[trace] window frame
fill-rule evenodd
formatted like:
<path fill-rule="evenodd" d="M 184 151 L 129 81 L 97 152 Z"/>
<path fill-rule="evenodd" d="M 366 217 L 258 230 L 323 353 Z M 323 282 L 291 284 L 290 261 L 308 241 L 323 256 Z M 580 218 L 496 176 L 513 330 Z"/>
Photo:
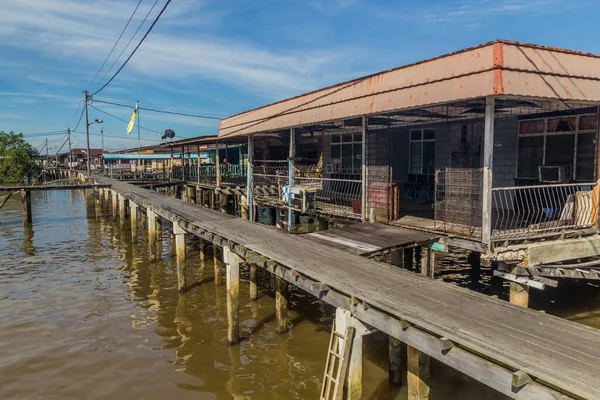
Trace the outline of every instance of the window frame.
<path fill-rule="evenodd" d="M 421 128 L 419 129 L 413 129 L 409 130 L 409 145 L 408 168 L 409 174 L 418 175 L 435 175 L 435 152 L 436 130 L 435 128 Z M 430 173 L 424 173 L 423 169 L 424 167 L 424 160 L 423 156 L 424 152 L 424 143 L 434 143 L 434 155 L 433 159 L 434 167 L 434 172 Z M 412 159 L 412 143 L 420 143 L 420 151 L 419 172 L 413 172 Z M 433 139 L 424 139 L 425 131 L 433 131 Z M 420 139 L 413 139 L 413 133 L 420 132 Z"/>
<path fill-rule="evenodd" d="M 352 132 L 337 132 L 331 134 L 330 147 L 330 160 L 340 160 L 339 164 L 334 164 L 336 169 L 337 170 L 332 173 L 355 174 L 361 173 L 363 164 L 362 155 L 362 148 L 363 142 L 361 133 L 350 131 Z M 351 145 L 350 158 L 352 161 L 352 165 L 349 172 L 343 165 L 343 160 L 345 155 L 343 148 L 348 145 Z M 339 157 L 333 157 L 333 149 L 335 146 L 339 147 Z M 355 146 L 360 146 L 360 153 L 359 151 L 355 158 Z M 352 139 L 349 141 L 344 141 L 344 136 L 347 135 Z M 333 137 L 337 137 L 338 141 L 334 141 Z"/>

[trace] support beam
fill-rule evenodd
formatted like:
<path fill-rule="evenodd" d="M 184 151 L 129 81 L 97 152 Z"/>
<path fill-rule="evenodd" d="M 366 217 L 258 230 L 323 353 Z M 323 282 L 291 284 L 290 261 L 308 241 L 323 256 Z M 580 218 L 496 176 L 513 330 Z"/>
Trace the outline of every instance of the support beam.
<path fill-rule="evenodd" d="M 32 216 L 31 195 L 30 191 L 21 190 L 21 202 L 22 206 L 23 224 L 26 227 L 32 225 Z"/>
<path fill-rule="evenodd" d="M 408 394 L 408 400 L 425 400 L 429 399 L 430 385 L 430 357 L 424 353 L 411 346 L 408 346 L 408 360 L 407 364 L 408 372 L 407 376 Z"/>
<path fill-rule="evenodd" d="M 258 298 L 258 284 L 257 286 L 258 277 L 257 275 L 258 269 L 257 265 L 253 263 L 252 262 L 249 266 L 249 279 L 250 283 L 249 288 L 249 292 L 250 300 L 255 302 Z"/>
<path fill-rule="evenodd" d="M 229 344 L 237 344 L 239 340 L 239 279 L 240 275 L 239 270 L 240 259 L 238 255 L 232 252 L 229 247 L 225 246 L 223 249 L 223 255 L 226 266 L 226 280 L 227 298 L 228 340 Z"/>
<path fill-rule="evenodd" d="M 367 201 L 368 199 L 367 194 L 368 190 L 367 181 L 367 138 L 368 120 L 366 116 L 362 116 L 362 121 L 362 179 L 361 202 L 361 220 L 366 222 L 367 216 Z"/>
<path fill-rule="evenodd" d="M 178 290 L 183 293 L 187 288 L 187 281 L 186 277 L 187 273 L 186 266 L 186 232 L 182 229 L 178 223 L 174 222 L 173 225 L 173 234 L 175 235 L 176 255 L 177 270 L 178 284 Z"/>
<path fill-rule="evenodd" d="M 253 186 L 253 171 L 254 149 L 254 139 L 252 136 L 248 136 L 248 157 L 247 180 L 246 193 L 248 212 L 249 220 L 254 222 L 254 217 Z"/>
<path fill-rule="evenodd" d="M 219 259 L 220 248 L 215 244 L 213 244 L 213 256 L 214 272 L 214 276 L 215 284 L 218 285 L 222 285 L 223 281 L 222 280 L 222 274 L 223 274 L 221 261 Z"/>
<path fill-rule="evenodd" d="M 483 201 L 482 206 L 482 240 L 483 244 L 489 245 L 491 240 L 492 218 L 492 176 L 493 160 L 494 138 L 495 108 L 495 97 L 486 96 L 485 117 L 484 129 L 483 150 L 483 176 L 482 197 Z"/>
<path fill-rule="evenodd" d="M 132 237 L 135 241 L 137 238 L 138 210 L 138 206 L 134 203 L 131 201 L 129 201 L 130 211 L 130 218 Z"/>
<path fill-rule="evenodd" d="M 156 232 L 156 214 L 151 210 L 147 208 L 147 216 L 148 236 L 149 242 L 150 260 L 153 261 L 157 259 L 156 248 L 157 237 Z"/>
<path fill-rule="evenodd" d="M 336 308 L 335 327 L 336 331 L 344 336 L 348 327 L 355 327 L 355 332 L 350 352 L 350 359 L 348 367 L 348 374 L 346 382 L 347 388 L 347 400 L 353 400 L 362 399 L 362 369 L 363 357 L 362 353 L 363 343 L 363 336 L 371 332 L 366 327 L 347 310 Z"/>
<path fill-rule="evenodd" d="M 395 386 L 401 386 L 408 373 L 407 368 L 407 345 L 399 340 L 389 335 L 389 384 Z"/>
<path fill-rule="evenodd" d="M 276 329 L 278 333 L 288 333 L 288 321 L 287 317 L 288 309 L 288 283 L 280 277 L 276 277 L 276 313 L 277 329 Z"/>
<path fill-rule="evenodd" d="M 294 184 L 293 176 L 294 170 L 294 159 L 296 151 L 295 136 L 295 129 L 291 127 L 290 131 L 289 150 L 289 156 L 288 161 L 289 159 L 288 172 L 288 185 L 291 186 Z M 287 215 L 287 228 L 290 233 L 293 227 L 293 210 L 288 206 Z"/>

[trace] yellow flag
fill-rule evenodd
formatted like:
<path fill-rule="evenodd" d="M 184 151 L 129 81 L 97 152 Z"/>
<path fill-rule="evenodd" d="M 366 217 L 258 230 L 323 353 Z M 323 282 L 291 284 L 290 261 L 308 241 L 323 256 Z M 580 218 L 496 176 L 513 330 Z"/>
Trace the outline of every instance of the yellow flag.
<path fill-rule="evenodd" d="M 133 112 L 129 123 L 127 127 L 127 134 L 130 134 L 135 122 L 136 117 L 138 112 L 138 104 L 136 104 L 136 106 Z"/>

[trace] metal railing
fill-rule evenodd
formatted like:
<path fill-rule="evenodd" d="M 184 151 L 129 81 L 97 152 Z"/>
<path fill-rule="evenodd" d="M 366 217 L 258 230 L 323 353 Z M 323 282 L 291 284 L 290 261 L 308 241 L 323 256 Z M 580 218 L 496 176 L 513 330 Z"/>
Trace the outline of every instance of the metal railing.
<path fill-rule="evenodd" d="M 198 165 L 193 165 L 189 166 L 185 166 L 176 166 L 172 168 L 173 178 L 176 179 L 183 179 L 185 176 L 185 180 L 215 185 L 216 183 L 216 165 L 200 165 L 200 175 L 198 178 Z M 224 164 L 220 166 L 220 179 L 222 184 L 244 184 L 246 177 L 246 169 L 244 165 L 234 164 Z"/>
<path fill-rule="evenodd" d="M 303 196 L 297 202 L 306 201 L 303 208 L 308 212 L 319 213 L 349 218 L 361 218 L 362 204 L 361 200 L 362 192 L 362 181 L 354 179 L 319 178 L 299 177 L 294 177 L 294 184 L 302 188 Z"/>
<path fill-rule="evenodd" d="M 492 239 L 506 239 L 523 238 L 571 230 L 585 229 L 594 226 L 597 220 L 598 198 L 597 183 L 581 183 L 579 184 L 562 184 L 496 188 L 492 188 Z"/>
<path fill-rule="evenodd" d="M 281 201 L 282 195 L 282 187 L 289 185 L 289 161 L 285 160 L 260 160 L 253 162 L 253 195 L 256 200 Z"/>

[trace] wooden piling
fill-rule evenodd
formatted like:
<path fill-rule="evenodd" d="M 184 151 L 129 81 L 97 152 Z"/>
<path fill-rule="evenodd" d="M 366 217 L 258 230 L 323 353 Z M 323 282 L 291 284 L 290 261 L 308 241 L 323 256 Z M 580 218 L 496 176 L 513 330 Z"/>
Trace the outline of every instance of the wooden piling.
<path fill-rule="evenodd" d="M 277 329 L 276 329 L 278 333 L 287 333 L 288 329 L 288 322 L 287 318 L 288 306 L 288 282 L 283 279 L 279 277 L 276 277 L 276 313 Z"/>
<path fill-rule="evenodd" d="M 435 254 L 430 248 L 426 247 L 421 247 L 421 274 L 428 276 L 432 278 L 434 277 L 435 269 L 434 265 L 435 265 Z"/>
<path fill-rule="evenodd" d="M 510 294 L 509 299 L 510 303 L 527 308 L 529 303 L 529 288 L 527 285 L 515 282 L 510 282 Z"/>
<path fill-rule="evenodd" d="M 228 336 L 228 342 L 231 344 L 237 344 L 239 340 L 239 265 L 240 261 L 239 257 L 229 249 L 226 245 L 223 249 L 223 256 L 226 267 L 226 278 L 227 300 Z"/>
<path fill-rule="evenodd" d="M 355 328 L 355 333 L 353 337 L 352 342 L 348 367 L 346 384 L 347 388 L 346 400 L 355 400 L 362 399 L 362 381 L 363 357 L 362 353 L 363 343 L 363 336 L 369 333 L 365 326 L 347 310 L 336 308 L 335 329 L 339 333 L 345 336 L 346 328 L 351 327 Z"/>
<path fill-rule="evenodd" d="M 200 238 L 199 251 L 200 265 L 200 269 L 199 273 L 200 277 L 200 281 L 203 278 L 207 259 L 208 245 L 207 241 L 203 239 Z"/>
<path fill-rule="evenodd" d="M 222 285 L 222 265 L 220 260 L 219 259 L 219 255 L 220 251 L 219 247 L 215 244 L 213 244 L 213 254 L 214 274 L 215 284 L 218 285 Z"/>
<path fill-rule="evenodd" d="M 150 257 L 152 261 L 156 260 L 157 255 L 156 252 L 156 241 L 157 237 L 156 232 L 156 214 L 151 210 L 147 208 L 147 215 L 148 235 L 149 239 Z"/>
<path fill-rule="evenodd" d="M 27 227 L 32 224 L 32 220 L 31 197 L 31 192 L 29 191 L 21 190 L 21 199 L 23 219 L 23 226 Z"/>
<path fill-rule="evenodd" d="M 120 217 L 121 226 L 123 226 L 125 221 L 126 211 L 126 199 L 122 196 L 118 196 L 119 210 L 119 219 Z"/>
<path fill-rule="evenodd" d="M 112 212 L 113 219 L 116 219 L 117 217 L 118 205 L 118 195 L 116 191 L 112 190 L 111 192 Z"/>
<path fill-rule="evenodd" d="M 249 289 L 250 301 L 254 301 L 258 299 L 258 293 L 257 276 L 258 268 L 256 264 L 250 264 L 249 267 L 249 277 L 250 285 Z"/>
<path fill-rule="evenodd" d="M 176 255 L 177 272 L 178 282 L 178 289 L 181 293 L 187 289 L 186 268 L 186 232 L 182 229 L 178 223 L 174 222 L 173 225 L 173 234 L 175 235 Z"/>
<path fill-rule="evenodd" d="M 430 359 L 428 355 L 411 346 L 407 346 L 407 370 L 408 400 L 425 400 L 429 399 L 429 394 L 430 390 L 429 386 L 430 364 Z"/>
<path fill-rule="evenodd" d="M 407 373 L 407 345 L 399 340 L 389 335 L 389 384 L 395 386 L 401 386 L 404 379 L 406 379 Z"/>
<path fill-rule="evenodd" d="M 132 237 L 135 240 L 137 237 L 137 225 L 138 207 L 136 204 L 130 201 L 129 203 L 130 211 L 130 218 Z"/>

